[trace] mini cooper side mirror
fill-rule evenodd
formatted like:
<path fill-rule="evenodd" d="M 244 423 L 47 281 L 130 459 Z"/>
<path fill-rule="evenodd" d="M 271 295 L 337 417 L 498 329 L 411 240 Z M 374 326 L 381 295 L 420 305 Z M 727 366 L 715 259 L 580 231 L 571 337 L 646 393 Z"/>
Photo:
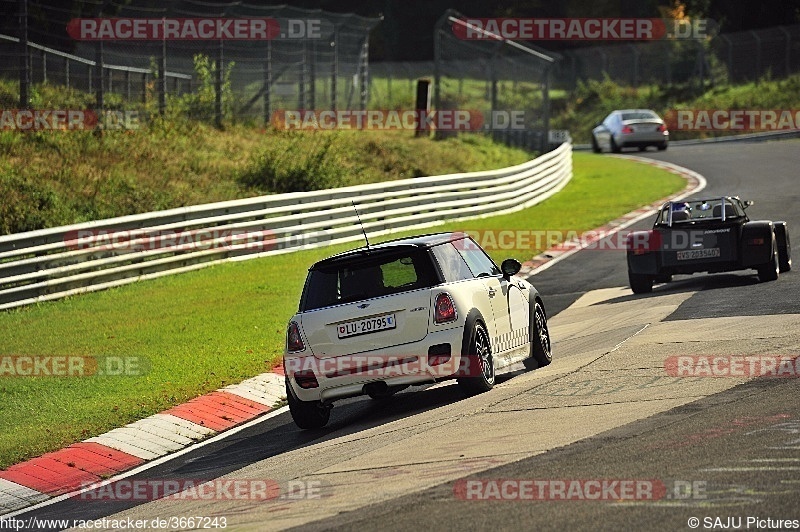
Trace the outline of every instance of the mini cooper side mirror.
<path fill-rule="evenodd" d="M 512 258 L 508 258 L 503 261 L 501 265 L 501 270 L 505 278 L 509 278 L 519 272 L 522 266 L 520 262 Z"/>
<path fill-rule="evenodd" d="M 743 206 L 745 209 L 754 204 L 754 201 L 752 200 L 747 200 L 743 202 Z"/>

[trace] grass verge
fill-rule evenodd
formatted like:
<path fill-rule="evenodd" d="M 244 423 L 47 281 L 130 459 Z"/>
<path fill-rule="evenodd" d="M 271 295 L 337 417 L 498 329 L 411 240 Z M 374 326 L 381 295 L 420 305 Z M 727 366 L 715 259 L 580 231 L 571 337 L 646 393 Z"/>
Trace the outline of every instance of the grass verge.
<path fill-rule="evenodd" d="M 235 263 L 224 264 L 189 273 L 0 313 L 0 361 L 4 355 L 139 357 L 140 366 L 150 369 L 142 376 L 42 377 L 0 377 L 0 467 L 5 467 L 182 403 L 196 396 L 266 371 L 281 357 L 285 324 L 295 310 L 307 267 L 314 261 L 357 244 L 349 244 Z M 683 188 L 683 179 L 653 167 L 614 158 L 578 153 L 574 155 L 574 178 L 563 191 L 543 203 L 520 212 L 443 226 L 431 230 L 570 230 L 587 230 Z M 510 255 L 525 260 L 541 250 L 491 251 L 497 261 Z"/>

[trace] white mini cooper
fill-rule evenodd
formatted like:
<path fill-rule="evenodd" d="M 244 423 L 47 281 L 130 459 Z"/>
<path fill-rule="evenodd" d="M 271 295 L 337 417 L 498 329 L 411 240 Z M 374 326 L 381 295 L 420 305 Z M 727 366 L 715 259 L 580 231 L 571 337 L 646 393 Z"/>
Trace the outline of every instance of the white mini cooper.
<path fill-rule="evenodd" d="M 472 238 L 462 233 L 442 233 L 396 240 L 353 250 L 320 261 L 310 267 L 297 314 L 289 321 L 284 359 L 287 399 L 293 419 L 300 428 L 320 428 L 328 422 L 333 400 L 365 394 L 375 399 L 388 396 L 411 385 L 427 384 L 454 378 L 470 395 L 492 389 L 497 371 L 522 361 L 529 370 L 551 363 L 551 347 L 544 306 L 538 293 L 528 281 L 513 277 L 522 267 L 515 259 L 506 259 L 499 268 Z"/>

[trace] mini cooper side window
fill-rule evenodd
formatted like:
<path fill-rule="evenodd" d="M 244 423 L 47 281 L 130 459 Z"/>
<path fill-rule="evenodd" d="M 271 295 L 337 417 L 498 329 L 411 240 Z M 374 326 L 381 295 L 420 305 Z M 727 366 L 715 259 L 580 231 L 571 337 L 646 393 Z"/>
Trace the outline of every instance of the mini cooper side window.
<path fill-rule="evenodd" d="M 444 244 L 432 247 L 431 250 L 438 263 L 446 282 L 451 282 L 473 278 L 473 275 L 462 257 L 451 243 Z"/>
<path fill-rule="evenodd" d="M 463 257 L 474 277 L 481 277 L 499 275 L 501 271 L 475 241 L 470 238 L 464 238 L 453 243 L 459 254 Z"/>

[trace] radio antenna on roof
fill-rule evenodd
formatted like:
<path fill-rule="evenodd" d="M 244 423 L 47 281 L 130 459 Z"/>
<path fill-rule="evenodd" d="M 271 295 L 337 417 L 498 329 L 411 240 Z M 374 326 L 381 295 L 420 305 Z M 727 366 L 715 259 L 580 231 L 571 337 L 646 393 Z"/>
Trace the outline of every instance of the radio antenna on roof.
<path fill-rule="evenodd" d="M 360 217 L 359 213 L 353 200 L 351 200 L 351 202 L 355 211 L 366 242 L 366 247 L 368 252 L 370 250 L 370 246 L 367 235 Z"/>

